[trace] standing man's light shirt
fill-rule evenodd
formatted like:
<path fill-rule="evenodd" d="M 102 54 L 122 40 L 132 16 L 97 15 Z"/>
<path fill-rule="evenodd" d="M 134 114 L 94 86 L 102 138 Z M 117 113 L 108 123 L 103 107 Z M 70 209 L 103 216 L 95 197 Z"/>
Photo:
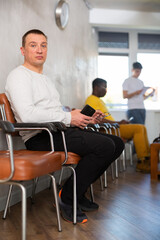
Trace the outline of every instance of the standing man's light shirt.
<path fill-rule="evenodd" d="M 144 83 L 140 79 L 132 77 L 129 77 L 129 78 L 125 80 L 122 86 L 123 86 L 123 90 L 128 92 L 128 94 L 130 94 L 138 90 L 140 90 L 144 88 Z M 140 95 L 136 95 L 131 98 L 128 99 L 128 109 L 143 109 L 144 107 L 144 98 L 143 94 L 138 94 Z"/>

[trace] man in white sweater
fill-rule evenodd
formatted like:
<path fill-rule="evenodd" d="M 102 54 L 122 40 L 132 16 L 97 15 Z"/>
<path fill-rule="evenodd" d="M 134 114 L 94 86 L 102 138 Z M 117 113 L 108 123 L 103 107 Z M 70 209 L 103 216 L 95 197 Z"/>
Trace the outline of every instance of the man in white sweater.
<path fill-rule="evenodd" d="M 79 208 L 77 212 L 77 222 L 82 223 L 87 222 L 87 215 L 82 211 L 90 211 L 98 209 L 98 204 L 90 201 L 86 198 L 85 194 L 88 188 L 95 180 L 99 178 L 108 167 L 121 153 L 123 151 L 124 145 L 121 139 L 115 136 L 101 134 L 84 130 L 88 123 L 96 123 L 103 115 L 99 110 L 91 117 L 81 114 L 79 109 L 69 112 L 64 112 L 60 101 L 60 97 L 52 81 L 47 76 L 43 74 L 43 65 L 47 56 L 47 38 L 45 34 L 39 30 L 33 29 L 24 34 L 22 41 L 21 53 L 24 57 L 24 64 L 13 70 L 8 76 L 6 86 L 6 94 L 9 100 L 17 122 L 48 122 L 61 121 L 68 126 L 67 130 L 65 132 L 66 142 L 68 151 L 79 154 L 81 158 L 76 168 L 77 184 L 77 202 Z M 37 131 L 31 132 L 20 132 L 25 143 L 27 149 L 34 150 L 50 150 L 49 135 L 43 131 Z M 61 211 L 63 218 L 73 223 L 72 206 L 72 192 L 73 180 L 71 176 L 63 186 L 61 193 Z M 61 135 L 60 133 L 54 133 L 54 140 L 55 150 L 59 151 L 64 151 Z"/>

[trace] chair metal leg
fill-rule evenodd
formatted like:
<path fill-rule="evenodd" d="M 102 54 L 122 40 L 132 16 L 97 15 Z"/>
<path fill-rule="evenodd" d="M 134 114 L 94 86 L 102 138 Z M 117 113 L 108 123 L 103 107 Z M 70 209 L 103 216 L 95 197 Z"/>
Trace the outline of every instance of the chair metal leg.
<path fill-rule="evenodd" d="M 25 187 L 20 184 L 18 184 L 20 187 L 22 191 L 22 240 L 26 240 L 26 226 L 27 212 L 26 214 L 27 205 L 26 196 L 27 198 L 26 194 L 26 190 Z"/>
<path fill-rule="evenodd" d="M 47 174 L 51 177 L 52 181 L 53 190 L 54 194 L 55 202 L 56 209 L 57 217 L 58 231 L 61 232 L 62 230 L 60 217 L 59 202 L 58 204 L 57 190 L 55 178 L 53 175 L 49 174 Z"/>
<path fill-rule="evenodd" d="M 13 185 L 9 185 L 9 188 L 7 198 L 6 205 L 5 206 L 4 213 L 2 218 L 5 219 L 6 219 L 6 218 L 8 207 L 10 203 L 11 198 L 11 194 L 13 187 Z"/>
<path fill-rule="evenodd" d="M 130 162 L 131 167 L 133 165 L 133 161 L 132 148 L 132 143 L 129 143 L 129 148 Z"/>
<path fill-rule="evenodd" d="M 10 185 L 9 188 L 7 199 L 3 215 L 3 217 L 1 218 L 6 219 L 6 217 L 8 209 L 11 199 L 11 195 L 13 187 L 13 185 Z M 35 201 L 35 192 L 36 188 L 39 178 L 38 177 L 33 180 L 34 182 L 33 181 L 33 186 L 31 198 L 31 203 L 34 203 Z"/>
<path fill-rule="evenodd" d="M 123 165 L 123 169 L 125 172 L 126 168 L 126 161 L 125 163 L 126 159 L 125 154 L 125 148 L 122 153 L 122 157 Z"/>
<path fill-rule="evenodd" d="M 77 199 L 76 184 L 76 173 L 74 167 L 70 166 L 66 166 L 68 165 L 64 166 L 67 167 L 71 169 L 73 173 L 73 224 L 76 224 L 77 222 Z"/>
<path fill-rule="evenodd" d="M 122 172 L 123 171 L 122 166 L 122 158 L 121 160 L 122 156 L 121 154 L 118 159 L 119 161 L 119 172 Z"/>
<path fill-rule="evenodd" d="M 103 183 L 103 178 L 104 177 L 100 176 L 100 180 L 101 190 L 102 192 L 104 190 Z"/>
<path fill-rule="evenodd" d="M 59 183 L 58 183 L 60 187 L 62 181 L 63 171 L 63 167 L 60 172 Z"/>
<path fill-rule="evenodd" d="M 15 185 L 21 188 L 22 202 L 22 231 L 21 236 L 22 234 L 22 240 L 26 240 L 26 225 L 27 219 L 26 221 L 27 217 L 26 211 L 27 207 L 27 205 L 26 196 L 27 198 L 26 194 L 26 190 L 24 186 L 17 182 L 6 182 L 6 184 L 13 185 Z"/>
<path fill-rule="evenodd" d="M 116 159 L 115 162 L 115 175 L 117 179 L 118 177 L 118 159 Z"/>
<path fill-rule="evenodd" d="M 37 185 L 39 178 L 38 177 L 34 179 L 33 180 L 33 185 L 31 198 L 31 202 L 32 204 L 35 203 L 35 194 Z"/>
<path fill-rule="evenodd" d="M 104 174 L 104 186 L 106 189 L 108 185 L 107 180 L 107 171 L 105 171 Z"/>
<path fill-rule="evenodd" d="M 77 222 L 77 200 L 76 185 L 76 174 L 75 169 L 71 166 L 67 166 L 72 170 L 73 174 L 73 224 L 76 224 Z"/>
<path fill-rule="evenodd" d="M 111 171 L 112 179 L 114 180 L 115 179 L 114 174 L 114 168 L 113 163 L 109 166 L 111 167 Z"/>
<path fill-rule="evenodd" d="M 106 189 L 107 187 L 107 171 L 105 171 L 104 173 L 104 186 L 103 183 L 103 177 L 101 176 L 100 175 L 100 179 L 101 191 L 103 191 L 105 186 Z"/>
<path fill-rule="evenodd" d="M 94 197 L 93 188 L 93 184 L 91 184 L 90 187 L 90 191 L 91 201 L 94 202 Z"/>
<path fill-rule="evenodd" d="M 73 173 L 73 224 L 76 224 L 77 222 L 77 194 L 76 190 L 77 192 L 76 187 L 76 173 L 74 167 L 73 167 L 69 165 L 65 165 L 62 167 L 66 167 L 71 169 Z"/>

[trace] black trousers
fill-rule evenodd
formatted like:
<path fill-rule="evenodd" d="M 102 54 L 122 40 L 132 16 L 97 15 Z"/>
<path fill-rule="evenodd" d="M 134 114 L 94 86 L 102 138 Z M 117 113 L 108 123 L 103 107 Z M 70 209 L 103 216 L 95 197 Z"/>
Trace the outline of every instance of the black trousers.
<path fill-rule="evenodd" d="M 100 133 L 86 130 L 82 130 L 78 128 L 68 128 L 65 132 L 66 142 L 68 151 L 76 153 L 80 155 L 81 159 L 75 168 L 77 180 L 77 200 L 80 200 L 87 190 L 91 183 L 97 180 L 104 172 L 108 168 L 110 164 L 118 158 L 122 152 L 124 148 L 124 144 L 122 140 L 117 136 Z M 42 132 L 31 138 L 25 143 L 27 149 L 32 150 L 39 150 L 46 151 L 50 150 L 50 141 L 48 133 L 46 131 L 42 131 Z M 68 204 L 72 204 L 73 198 L 73 177 L 71 176 L 65 183 L 63 187 L 62 196 L 62 201 Z M 54 145 L 56 151 L 64 151 L 61 133 L 54 133 Z"/>

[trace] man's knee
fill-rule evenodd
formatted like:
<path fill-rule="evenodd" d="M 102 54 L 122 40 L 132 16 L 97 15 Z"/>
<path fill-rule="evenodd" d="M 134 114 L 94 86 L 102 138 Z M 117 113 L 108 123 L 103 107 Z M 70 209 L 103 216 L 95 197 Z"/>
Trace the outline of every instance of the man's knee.
<path fill-rule="evenodd" d="M 142 124 L 136 124 L 137 126 L 137 130 L 140 132 L 144 132 L 145 128 L 146 127 Z"/>
<path fill-rule="evenodd" d="M 132 130 L 135 132 L 143 132 L 145 128 L 146 127 L 142 124 L 133 124 L 129 126 L 134 129 Z"/>
<path fill-rule="evenodd" d="M 110 138 L 109 138 L 105 137 L 107 138 L 102 138 L 102 140 L 98 142 L 97 143 L 97 148 L 99 153 L 105 157 L 103 158 L 108 158 L 108 157 L 112 158 L 115 152 L 116 146 L 115 147 L 115 142 Z"/>

